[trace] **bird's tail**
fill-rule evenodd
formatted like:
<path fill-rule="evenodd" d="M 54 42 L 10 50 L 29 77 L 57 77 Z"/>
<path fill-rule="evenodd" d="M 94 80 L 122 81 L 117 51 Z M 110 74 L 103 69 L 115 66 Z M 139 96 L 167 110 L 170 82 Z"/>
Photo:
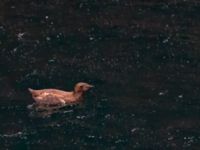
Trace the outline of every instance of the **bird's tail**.
<path fill-rule="evenodd" d="M 28 88 L 28 90 L 34 98 L 36 96 L 40 93 L 36 92 L 38 91 L 30 88 Z"/>
<path fill-rule="evenodd" d="M 29 88 L 28 87 L 28 91 L 31 92 L 33 91 L 33 89 Z"/>
<path fill-rule="evenodd" d="M 28 88 L 28 91 L 33 94 L 34 92 L 35 94 L 35 90 L 31 89 L 32 88 Z"/>

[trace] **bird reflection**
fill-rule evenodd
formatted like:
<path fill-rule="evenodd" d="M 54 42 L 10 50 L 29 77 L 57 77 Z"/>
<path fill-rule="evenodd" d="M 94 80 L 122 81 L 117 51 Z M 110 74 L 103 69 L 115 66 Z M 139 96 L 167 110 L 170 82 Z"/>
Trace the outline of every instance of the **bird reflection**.
<path fill-rule="evenodd" d="M 32 117 L 38 117 L 42 118 L 49 117 L 54 114 L 56 113 L 63 112 L 64 109 L 69 109 L 66 111 L 64 111 L 64 113 L 68 112 L 72 112 L 72 108 L 78 105 L 79 104 L 67 105 L 63 107 L 62 105 L 40 105 L 42 104 L 38 105 L 37 103 L 33 103 L 33 104 L 27 106 L 27 107 L 30 111 L 29 116 Z"/>

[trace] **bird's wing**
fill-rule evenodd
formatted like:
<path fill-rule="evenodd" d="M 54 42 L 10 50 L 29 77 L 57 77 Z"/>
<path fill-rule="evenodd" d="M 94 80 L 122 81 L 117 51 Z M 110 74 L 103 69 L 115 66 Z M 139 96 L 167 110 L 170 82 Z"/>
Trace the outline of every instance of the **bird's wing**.
<path fill-rule="evenodd" d="M 40 104 L 53 105 L 64 105 L 65 103 L 64 98 L 63 100 L 64 97 L 60 95 L 52 93 L 43 93 L 38 97 L 38 101 Z M 40 99 L 42 100 L 39 100 Z"/>

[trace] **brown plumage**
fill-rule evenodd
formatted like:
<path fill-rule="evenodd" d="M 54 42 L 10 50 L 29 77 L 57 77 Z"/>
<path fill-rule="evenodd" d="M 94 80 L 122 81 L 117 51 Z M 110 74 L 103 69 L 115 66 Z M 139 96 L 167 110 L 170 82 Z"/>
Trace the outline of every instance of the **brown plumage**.
<path fill-rule="evenodd" d="M 69 91 L 64 91 L 56 89 L 48 89 L 34 90 L 30 88 L 28 89 L 32 95 L 32 97 L 38 105 L 59 105 L 64 106 L 68 104 L 70 104 L 79 103 L 83 98 L 84 93 L 89 90 L 89 89 L 93 87 L 93 86 L 87 83 L 81 82 L 80 82 L 76 84 L 73 91 L 67 92 Z"/>

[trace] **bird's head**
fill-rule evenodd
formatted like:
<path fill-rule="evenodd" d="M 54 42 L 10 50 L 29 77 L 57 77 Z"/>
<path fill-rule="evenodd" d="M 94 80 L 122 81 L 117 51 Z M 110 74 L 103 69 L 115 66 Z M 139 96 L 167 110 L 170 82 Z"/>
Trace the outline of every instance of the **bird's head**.
<path fill-rule="evenodd" d="M 87 83 L 81 82 L 80 82 L 76 84 L 74 88 L 74 92 L 77 93 L 81 93 L 85 92 L 94 87 L 93 85 Z"/>

